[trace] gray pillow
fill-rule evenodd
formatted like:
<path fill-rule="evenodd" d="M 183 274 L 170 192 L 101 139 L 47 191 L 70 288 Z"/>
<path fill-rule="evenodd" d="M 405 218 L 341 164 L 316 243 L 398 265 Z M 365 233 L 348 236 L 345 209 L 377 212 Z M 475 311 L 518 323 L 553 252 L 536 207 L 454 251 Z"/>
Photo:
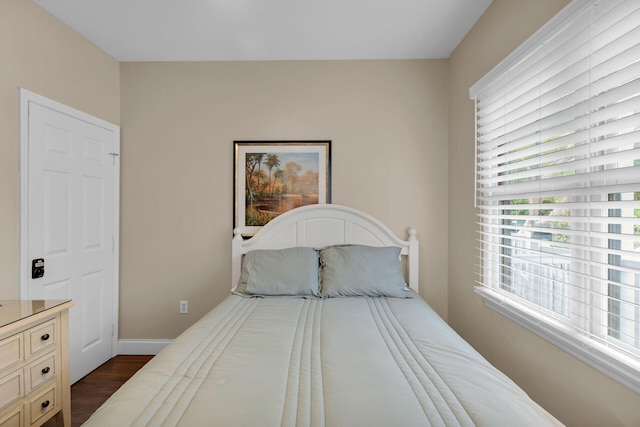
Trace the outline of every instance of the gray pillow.
<path fill-rule="evenodd" d="M 320 273 L 321 297 L 356 296 L 378 297 L 382 296 L 393 297 L 407 297 L 402 267 L 399 257 L 402 248 L 396 247 L 375 247 L 359 245 L 344 245 L 324 248 L 320 250 Z"/>
<path fill-rule="evenodd" d="M 297 296 L 317 296 L 319 292 L 318 263 L 318 254 L 314 248 L 295 247 L 286 249 L 272 250 L 257 250 L 251 251 L 244 255 L 242 262 L 242 269 L 240 279 L 235 291 L 243 294 L 272 296 L 276 295 Z"/>

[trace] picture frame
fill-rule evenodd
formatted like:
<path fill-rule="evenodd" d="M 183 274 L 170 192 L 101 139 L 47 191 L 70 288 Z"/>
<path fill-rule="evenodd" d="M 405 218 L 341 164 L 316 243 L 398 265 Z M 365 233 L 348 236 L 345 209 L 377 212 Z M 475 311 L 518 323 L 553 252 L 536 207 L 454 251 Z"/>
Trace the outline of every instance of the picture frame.
<path fill-rule="evenodd" d="M 294 208 L 311 204 L 322 204 L 331 203 L 331 140 L 315 140 L 313 141 L 234 141 L 234 229 L 240 227 L 244 237 L 253 236 L 268 222 L 279 215 Z"/>

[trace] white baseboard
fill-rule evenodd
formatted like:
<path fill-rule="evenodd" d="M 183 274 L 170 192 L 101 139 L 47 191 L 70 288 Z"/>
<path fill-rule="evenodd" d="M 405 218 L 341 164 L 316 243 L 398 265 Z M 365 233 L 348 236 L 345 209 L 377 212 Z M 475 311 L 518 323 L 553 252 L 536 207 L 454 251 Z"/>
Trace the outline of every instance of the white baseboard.
<path fill-rule="evenodd" d="M 118 342 L 118 355 L 157 355 L 165 346 L 171 342 L 171 340 L 157 340 L 135 339 L 120 339 Z"/>

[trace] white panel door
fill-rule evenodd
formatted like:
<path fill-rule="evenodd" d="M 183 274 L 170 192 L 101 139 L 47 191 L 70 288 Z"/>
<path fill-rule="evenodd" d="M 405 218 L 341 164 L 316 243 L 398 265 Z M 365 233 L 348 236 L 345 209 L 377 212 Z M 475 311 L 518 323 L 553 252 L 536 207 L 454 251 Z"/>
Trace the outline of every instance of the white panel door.
<path fill-rule="evenodd" d="M 75 382 L 116 354 L 114 335 L 116 328 L 114 309 L 117 279 L 113 275 L 117 273 L 114 228 L 115 215 L 114 209 L 117 138 L 113 129 L 108 129 L 33 102 L 28 102 L 28 153 L 26 237 L 26 264 L 24 297 L 30 299 L 50 299 L 71 298 L 75 305 L 70 310 L 70 352 L 71 382 Z M 44 259 L 44 276 L 32 278 L 32 263 L 33 259 Z"/>

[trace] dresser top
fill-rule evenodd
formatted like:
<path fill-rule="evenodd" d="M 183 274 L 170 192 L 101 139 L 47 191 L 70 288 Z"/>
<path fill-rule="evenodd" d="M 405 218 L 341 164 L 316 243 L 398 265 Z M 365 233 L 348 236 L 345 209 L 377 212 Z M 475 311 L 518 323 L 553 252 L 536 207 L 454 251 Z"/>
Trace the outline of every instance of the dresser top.
<path fill-rule="evenodd" d="M 54 312 L 70 307 L 72 305 L 71 300 L 0 300 L 0 328 L 4 327 L 44 312 L 50 310 Z"/>

